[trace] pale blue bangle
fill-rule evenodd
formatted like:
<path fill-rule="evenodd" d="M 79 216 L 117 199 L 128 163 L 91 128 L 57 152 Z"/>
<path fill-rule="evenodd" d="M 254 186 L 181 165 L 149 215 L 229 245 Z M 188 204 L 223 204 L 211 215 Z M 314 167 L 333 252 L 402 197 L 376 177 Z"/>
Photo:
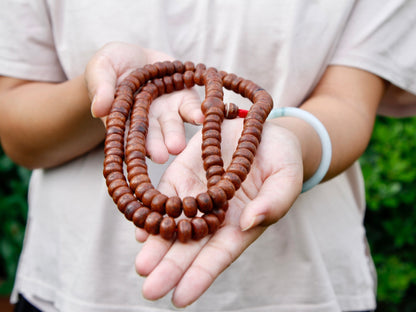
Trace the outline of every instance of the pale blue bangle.
<path fill-rule="evenodd" d="M 274 108 L 270 113 L 268 119 L 286 116 L 299 118 L 303 120 L 312 126 L 319 136 L 321 141 L 322 155 L 320 164 L 318 168 L 312 177 L 303 183 L 302 192 L 305 192 L 320 183 L 325 176 L 329 168 L 331 162 L 332 154 L 332 147 L 330 139 L 327 131 L 321 122 L 315 116 L 308 112 L 304 110 L 298 108 L 292 107 L 283 107 L 281 108 Z"/>

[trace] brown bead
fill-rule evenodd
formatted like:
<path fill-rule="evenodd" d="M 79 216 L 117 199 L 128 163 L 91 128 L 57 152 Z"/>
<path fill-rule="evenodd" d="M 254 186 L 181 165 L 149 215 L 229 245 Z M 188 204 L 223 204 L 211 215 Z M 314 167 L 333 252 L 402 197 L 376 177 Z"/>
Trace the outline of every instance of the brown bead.
<path fill-rule="evenodd" d="M 213 176 L 222 176 L 222 173 L 223 175 L 225 171 L 223 167 L 224 166 L 218 165 L 212 165 L 214 166 L 210 166 L 206 171 L 206 178 L 209 179 Z"/>
<path fill-rule="evenodd" d="M 241 181 L 244 181 L 247 176 L 248 172 L 246 168 L 243 165 L 235 163 L 231 163 L 227 169 L 227 172 L 237 174 Z"/>
<path fill-rule="evenodd" d="M 251 163 L 253 162 L 254 158 L 254 153 L 253 153 L 249 150 L 244 148 L 240 148 L 240 147 L 234 152 L 233 157 L 233 158 L 238 157 L 242 157 L 246 159 Z"/>
<path fill-rule="evenodd" d="M 132 218 L 135 212 L 136 211 L 142 207 L 143 207 L 141 203 L 135 200 L 127 204 L 124 211 L 124 214 L 127 220 L 132 221 Z"/>
<path fill-rule="evenodd" d="M 137 198 L 140 200 L 142 199 L 143 195 L 147 190 L 152 189 L 154 188 L 152 184 L 149 182 L 144 182 L 137 186 L 134 192 Z"/>
<path fill-rule="evenodd" d="M 185 68 L 184 64 L 180 61 L 178 60 L 176 60 L 171 63 L 175 66 L 174 67 L 175 72 L 180 73 L 184 73 L 185 69 Z"/>
<path fill-rule="evenodd" d="M 239 148 L 243 148 L 248 149 L 251 153 L 255 154 L 257 149 L 257 146 L 251 142 L 247 141 L 243 141 L 245 142 L 239 142 L 238 145 Z"/>
<path fill-rule="evenodd" d="M 235 192 L 235 188 L 233 183 L 229 180 L 225 179 L 221 179 L 216 185 L 222 189 L 225 193 L 226 194 L 226 198 L 229 200 L 234 196 Z"/>
<path fill-rule="evenodd" d="M 221 188 L 217 186 L 210 186 L 208 190 L 208 193 L 212 200 L 215 207 L 222 207 L 227 201 L 227 196 L 224 190 Z"/>
<path fill-rule="evenodd" d="M 218 107 L 210 107 L 205 113 L 206 117 L 207 116 L 211 114 L 214 114 L 219 116 L 222 121 L 224 118 L 224 109 L 222 109 Z"/>
<path fill-rule="evenodd" d="M 150 206 L 152 211 L 154 211 L 158 212 L 162 215 L 166 214 L 165 205 L 169 197 L 163 194 L 160 193 L 153 197 L 153 198 Z"/>
<path fill-rule="evenodd" d="M 223 176 L 224 179 L 228 180 L 233 183 L 234 187 L 236 191 L 240 188 L 242 182 L 238 175 L 232 172 L 225 172 Z"/>
<path fill-rule="evenodd" d="M 175 68 L 174 64 L 170 61 L 164 61 L 163 63 L 165 64 L 167 71 L 167 75 L 170 76 L 174 74 L 175 72 Z"/>
<path fill-rule="evenodd" d="M 142 167 L 135 167 L 131 170 L 129 171 L 129 175 L 128 177 L 130 185 L 130 187 L 134 190 L 142 183 L 147 183 L 151 182 L 149 177 L 146 172 L 146 169 Z M 137 172 L 139 173 L 137 174 L 136 174 L 131 177 L 130 176 L 130 172 L 136 173 Z"/>
<path fill-rule="evenodd" d="M 158 72 L 158 76 L 161 77 L 165 76 L 167 72 L 167 69 L 166 64 L 165 64 L 161 62 L 155 62 L 153 65 L 157 68 Z"/>
<path fill-rule="evenodd" d="M 211 214 L 206 214 L 202 217 L 205 221 L 208 227 L 208 234 L 211 234 L 216 232 L 220 225 L 220 223 L 218 217 L 213 213 L 209 213 Z"/>
<path fill-rule="evenodd" d="M 181 215 L 182 211 L 182 203 L 181 199 L 177 196 L 173 196 L 168 199 L 166 203 L 166 212 L 170 217 L 175 218 L 179 217 Z"/>
<path fill-rule="evenodd" d="M 180 90 L 184 89 L 184 83 L 182 74 L 178 73 L 174 73 L 172 77 L 174 88 L 176 90 Z"/>
<path fill-rule="evenodd" d="M 178 240 L 182 243 L 186 243 L 188 241 L 192 238 L 192 226 L 190 221 L 186 219 L 183 219 L 179 221 L 177 225 L 177 236 Z"/>
<path fill-rule="evenodd" d="M 160 225 L 160 234 L 164 239 L 168 240 L 172 239 L 176 231 L 176 224 L 175 220 L 171 217 L 164 217 L 161 222 Z"/>
<path fill-rule="evenodd" d="M 226 103 L 225 106 L 225 118 L 229 119 L 233 119 L 237 117 L 238 115 L 239 109 L 237 105 L 233 103 Z"/>
<path fill-rule="evenodd" d="M 224 105 L 222 100 L 216 97 L 208 97 L 203 101 L 201 105 L 201 109 L 204 114 L 211 108 L 216 107 L 220 109 L 224 110 Z"/>
<path fill-rule="evenodd" d="M 117 188 L 113 191 L 112 197 L 115 204 L 116 202 L 116 205 L 118 201 L 121 196 L 127 193 L 130 193 L 131 191 L 129 187 L 127 186 L 121 186 Z"/>
<path fill-rule="evenodd" d="M 156 189 L 152 188 L 153 189 L 149 189 L 143 193 L 143 195 L 141 198 L 142 204 L 148 207 L 151 207 L 151 205 L 153 198 L 157 195 L 161 193 Z"/>
<path fill-rule="evenodd" d="M 159 95 L 163 95 L 165 92 L 165 86 L 162 80 L 163 79 L 157 78 L 152 81 L 154 85 L 158 88 L 158 93 Z"/>
<path fill-rule="evenodd" d="M 209 156 L 214 155 L 221 155 L 221 151 L 219 147 L 215 146 L 209 146 L 203 149 L 202 150 L 202 158 L 204 159 Z"/>
<path fill-rule="evenodd" d="M 231 84 L 236 78 L 237 80 L 237 76 L 234 74 L 231 73 L 224 76 L 222 80 L 223 80 L 224 87 L 228 89 L 231 89 Z"/>
<path fill-rule="evenodd" d="M 212 211 L 213 207 L 213 203 L 211 198 L 208 193 L 204 192 L 206 193 L 201 193 L 198 195 L 197 195 L 196 199 L 199 211 L 200 211 L 203 213 L 208 213 Z"/>
<path fill-rule="evenodd" d="M 120 212 L 123 213 L 124 213 L 125 210 L 127 205 L 131 202 L 136 200 L 132 193 L 126 193 L 119 197 L 119 198 L 117 202 L 117 206 Z"/>
<path fill-rule="evenodd" d="M 146 219 L 150 212 L 150 209 L 147 207 L 139 207 L 134 213 L 132 217 L 132 220 L 135 225 L 140 228 L 144 228 Z"/>
<path fill-rule="evenodd" d="M 106 182 L 107 188 L 114 180 L 121 179 L 125 179 L 123 172 L 111 172 L 106 178 Z"/>
<path fill-rule="evenodd" d="M 250 161 L 246 158 L 241 156 L 235 156 L 237 157 L 233 157 L 232 162 L 234 164 L 238 164 L 244 166 L 245 170 L 246 169 L 248 173 L 250 171 L 251 165 Z"/>
<path fill-rule="evenodd" d="M 204 168 L 206 171 L 209 167 L 214 166 L 223 166 L 223 161 L 220 155 L 210 155 L 205 158 L 203 164 L 204 162 Z"/>
<path fill-rule="evenodd" d="M 114 190 L 121 186 L 127 186 L 127 181 L 126 183 L 125 179 L 117 179 L 113 181 L 108 185 L 108 191 L 111 197 L 114 191 Z"/>
<path fill-rule="evenodd" d="M 189 61 L 187 61 L 184 63 L 185 71 L 192 71 L 192 73 L 195 69 L 195 66 L 193 62 Z"/>
<path fill-rule="evenodd" d="M 165 85 L 165 92 L 168 93 L 172 93 L 174 90 L 174 86 L 173 82 L 172 77 L 168 76 L 164 76 L 163 79 L 163 81 Z"/>
<path fill-rule="evenodd" d="M 206 122 L 204 122 L 203 126 L 202 133 L 204 133 L 209 130 L 214 130 L 220 133 L 221 133 L 221 124 L 216 122 L 210 121 Z M 118 141 L 117 143 L 119 143 Z"/>
<path fill-rule="evenodd" d="M 113 162 L 114 163 L 109 163 L 104 166 L 103 174 L 105 178 L 106 177 L 111 173 L 114 172 L 123 172 L 123 166 L 121 164 Z"/>
<path fill-rule="evenodd" d="M 146 219 L 144 227 L 147 232 L 154 235 L 159 234 L 160 224 L 163 218 L 162 215 L 157 212 L 150 212 Z"/>
<path fill-rule="evenodd" d="M 210 177 L 209 177 L 207 182 L 207 186 L 208 188 L 215 185 L 221 180 L 221 176 L 219 175 L 214 175 Z"/>
<path fill-rule="evenodd" d="M 214 209 L 212 213 L 218 218 L 220 225 L 224 222 L 225 218 L 225 211 L 221 209 L 216 209 L 215 211 Z"/>
<path fill-rule="evenodd" d="M 208 226 L 206 222 L 203 218 L 199 217 L 195 217 L 191 220 L 192 230 L 192 238 L 195 240 L 199 240 L 208 235 L 208 230 L 209 232 Z"/>
<path fill-rule="evenodd" d="M 196 199 L 193 197 L 188 196 L 184 198 L 183 198 L 182 202 L 183 208 L 184 213 L 186 217 L 190 218 L 195 217 L 198 211 L 198 207 Z"/>
<path fill-rule="evenodd" d="M 184 76 L 183 74 L 184 83 L 186 87 L 187 88 L 191 88 L 195 85 L 194 78 L 194 72 L 190 71 L 185 71 Z"/>
<path fill-rule="evenodd" d="M 208 138 L 202 141 L 201 149 L 205 149 L 208 146 L 215 146 L 219 148 L 221 148 L 221 139 L 215 138 Z"/>
<path fill-rule="evenodd" d="M 104 165 L 106 165 L 108 163 L 112 163 L 112 162 L 116 163 L 123 164 L 123 160 L 122 157 L 115 155 L 109 155 L 105 157 L 104 161 Z"/>

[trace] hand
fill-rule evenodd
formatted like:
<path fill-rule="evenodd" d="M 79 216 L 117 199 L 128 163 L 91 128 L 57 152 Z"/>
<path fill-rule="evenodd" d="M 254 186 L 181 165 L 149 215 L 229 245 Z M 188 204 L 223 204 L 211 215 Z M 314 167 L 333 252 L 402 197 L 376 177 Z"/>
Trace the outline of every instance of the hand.
<path fill-rule="evenodd" d="M 97 52 L 88 63 L 85 73 L 85 77 L 90 98 L 92 102 L 91 109 L 93 116 L 101 117 L 105 123 L 105 116 L 109 113 L 114 97 L 116 86 L 132 71 L 147 64 L 158 61 L 173 60 L 170 56 L 156 51 L 142 48 L 132 44 L 114 42 L 106 45 Z M 163 163 L 167 161 L 169 154 L 179 154 L 186 145 L 183 121 L 199 125 L 204 119 L 200 108 L 200 99 L 196 91 L 188 89 L 159 97 L 152 104 L 149 113 L 149 129 L 146 148 L 152 160 L 158 163 Z"/>
<path fill-rule="evenodd" d="M 146 278 L 142 291 L 145 298 L 155 300 L 164 296 L 173 288 L 172 303 L 178 307 L 185 307 L 198 299 L 221 273 L 225 269 L 253 242 L 263 233 L 267 226 L 277 221 L 285 215 L 301 191 L 303 177 L 302 156 L 298 139 L 289 131 L 270 122 L 265 122 L 261 144 L 260 144 L 249 175 L 230 202 L 223 225 L 217 232 L 199 241 L 191 241 L 185 244 L 175 241 L 167 241 L 158 236 L 149 236 L 141 229 L 136 230 L 136 238 L 140 241 L 146 241 L 136 259 L 136 271 Z M 194 196 L 206 189 L 206 181 L 200 154 L 201 138 L 200 134 L 194 136 L 185 149 L 169 167 L 162 178 L 158 189 L 167 195 Z M 242 129 L 242 119 L 224 121 L 222 133 L 223 143 L 221 147 L 225 165 L 230 161 Z"/>

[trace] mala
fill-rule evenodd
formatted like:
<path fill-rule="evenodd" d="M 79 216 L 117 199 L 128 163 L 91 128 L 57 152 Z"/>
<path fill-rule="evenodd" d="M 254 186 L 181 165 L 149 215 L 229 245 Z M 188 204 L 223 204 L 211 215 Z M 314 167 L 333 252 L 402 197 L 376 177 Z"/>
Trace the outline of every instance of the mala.
<path fill-rule="evenodd" d="M 272 98 L 268 93 L 253 82 L 231 74 L 191 62 L 167 61 L 147 65 L 134 71 L 120 83 L 115 94 L 115 98 L 106 122 L 105 155 L 103 174 L 106 180 L 109 194 L 120 211 L 139 228 L 143 228 L 150 234 L 159 235 L 168 240 L 176 238 L 183 243 L 191 239 L 198 240 L 216 231 L 224 221 L 229 202 L 248 175 L 259 144 L 264 123 L 273 106 Z M 152 185 L 147 171 L 145 142 L 149 124 L 148 114 L 151 102 L 159 96 L 186 88 L 191 88 L 195 85 L 205 86 L 205 98 L 200 107 L 205 117 L 202 129 L 202 159 L 207 181 L 207 190 L 194 197 L 188 196 L 181 199 L 177 196 L 168 197 L 160 192 Z M 221 153 L 221 125 L 224 118 L 233 118 L 244 117 L 243 129 L 231 161 L 225 170 Z M 234 103 L 223 105 L 223 87 L 249 99 L 253 103 L 248 112 L 242 112 Z M 125 137 L 126 123 L 130 118 L 130 126 Z M 124 174 L 123 163 L 127 165 L 127 179 Z M 178 222 L 174 219 L 181 217 Z"/>

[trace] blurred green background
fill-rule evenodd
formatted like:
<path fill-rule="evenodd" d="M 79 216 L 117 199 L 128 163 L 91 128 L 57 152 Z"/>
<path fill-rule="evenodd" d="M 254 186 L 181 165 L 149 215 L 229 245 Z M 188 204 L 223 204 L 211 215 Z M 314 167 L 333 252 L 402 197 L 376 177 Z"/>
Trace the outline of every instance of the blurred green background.
<path fill-rule="evenodd" d="M 365 220 L 366 228 L 378 274 L 378 312 L 416 312 L 416 156 L 416 118 L 393 119 L 382 117 L 378 117 L 373 135 L 369 147 L 361 159 L 363 171 L 366 182 L 367 204 L 368 208 Z M 27 213 L 27 205 L 26 198 L 30 171 L 15 165 L 3 152 L 0 145 L 0 296 L 6 296 L 10 293 L 13 283 L 18 259 L 22 244 Z"/>

